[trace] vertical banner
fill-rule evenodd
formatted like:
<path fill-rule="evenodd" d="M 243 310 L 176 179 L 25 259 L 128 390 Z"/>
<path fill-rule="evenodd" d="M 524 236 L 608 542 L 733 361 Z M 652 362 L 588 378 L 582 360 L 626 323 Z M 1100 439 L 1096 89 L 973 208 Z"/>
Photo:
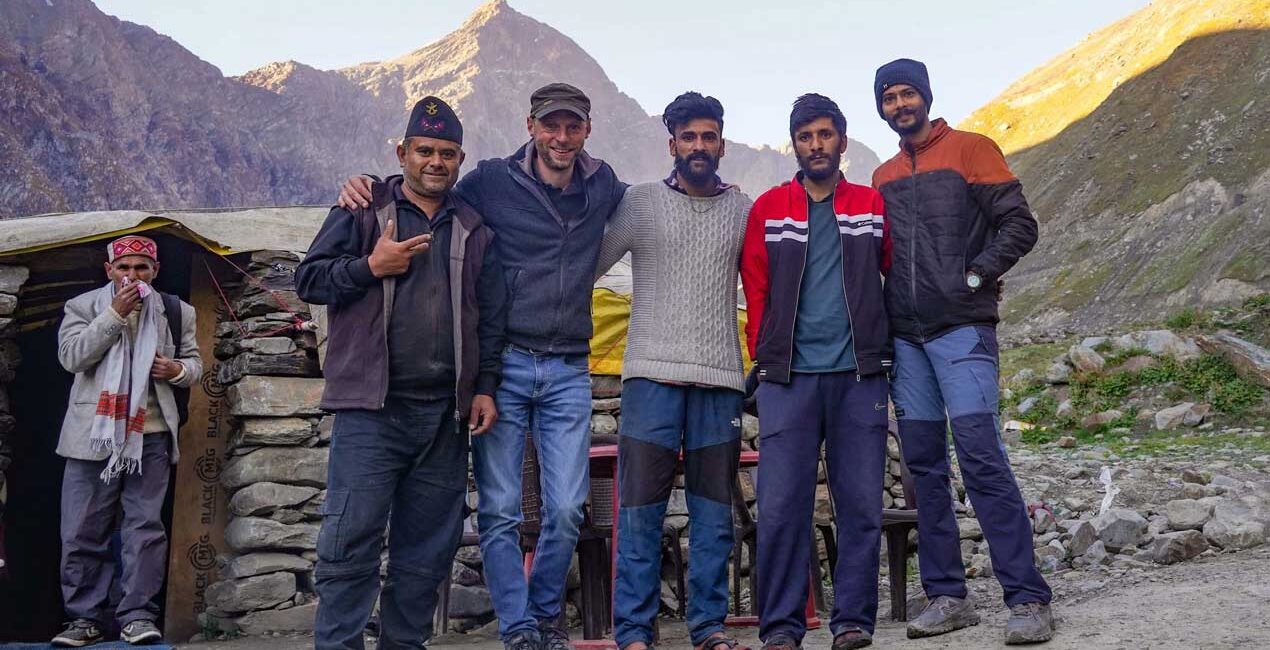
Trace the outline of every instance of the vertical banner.
<path fill-rule="evenodd" d="M 165 612 L 165 636 L 175 641 L 184 641 L 201 631 L 197 616 L 206 608 L 205 589 L 217 579 L 216 556 L 224 551 L 223 532 L 227 522 L 227 499 L 219 480 L 227 449 L 230 426 L 224 388 L 216 379 L 219 365 L 212 354 L 216 327 L 224 309 L 209 271 L 217 273 L 225 267 L 208 252 L 196 252 L 191 265 L 190 301 L 197 314 L 197 340 L 205 368 L 201 380 L 191 389 L 188 420 L 179 435 L 180 458 L 176 473 L 172 526 L 169 536 L 170 551 Z"/>

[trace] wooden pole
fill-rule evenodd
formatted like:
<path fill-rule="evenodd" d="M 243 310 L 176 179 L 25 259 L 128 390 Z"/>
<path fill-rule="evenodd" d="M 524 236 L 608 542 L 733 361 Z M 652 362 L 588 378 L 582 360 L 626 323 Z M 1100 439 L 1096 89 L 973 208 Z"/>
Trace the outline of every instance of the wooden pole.
<path fill-rule="evenodd" d="M 225 390 L 216 379 L 218 365 L 212 354 L 217 323 L 223 308 L 208 269 L 221 270 L 225 266 L 213 260 L 206 266 L 201 262 L 214 256 L 200 250 L 192 261 L 190 298 L 197 315 L 196 337 L 205 368 L 201 381 L 191 387 L 189 417 L 179 436 L 180 460 L 177 466 L 172 523 L 169 539 L 170 552 L 165 613 L 165 636 L 175 642 L 184 642 L 201 630 L 197 616 L 206 609 L 205 589 L 217 579 L 216 556 L 224 550 L 223 533 L 228 518 L 227 497 L 218 479 L 224 463 L 230 429 L 228 409 L 224 401 Z"/>

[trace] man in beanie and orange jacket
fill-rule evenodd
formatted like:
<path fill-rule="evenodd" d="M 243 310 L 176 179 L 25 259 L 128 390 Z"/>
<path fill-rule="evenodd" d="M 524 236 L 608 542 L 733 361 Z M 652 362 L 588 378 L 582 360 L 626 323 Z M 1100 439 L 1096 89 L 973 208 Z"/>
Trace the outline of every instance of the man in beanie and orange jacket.
<path fill-rule="evenodd" d="M 58 336 L 58 361 L 75 377 L 56 452 L 66 460 L 61 499 L 61 580 L 65 609 L 73 621 L 51 641 L 54 646 L 80 647 L 101 641 L 113 574 L 109 540 L 118 523 L 121 530 L 123 569 L 121 582 L 122 598 L 114 612 L 124 640 L 132 644 L 154 643 L 163 637 L 155 623 L 160 612 L 154 601 L 163 585 L 168 541 L 161 516 L 172 466 L 178 461 L 177 436 L 184 406 L 175 389 L 188 388 L 201 377 L 202 365 L 195 339 L 195 308 L 170 295 L 157 292 L 151 284 L 159 272 L 158 245 L 150 238 L 130 234 L 107 244 L 106 285 L 67 301 Z"/>
<path fill-rule="evenodd" d="M 476 210 L 452 192 L 463 160 L 462 126 L 452 109 L 436 97 L 425 97 L 415 105 L 397 154 L 403 174 L 374 184 L 369 208 L 350 210 L 334 207 L 297 270 L 297 293 L 305 302 L 328 305 L 330 326 L 322 408 L 336 412 L 315 577 L 320 601 L 315 623 L 315 648 L 362 649 L 364 628 L 380 596 L 380 648 L 420 648 L 430 638 L 439 585 L 449 574 L 461 535 L 467 484 L 468 436 L 485 434 L 499 417 L 492 397 L 501 380 L 505 309 L 504 274 L 492 247 L 494 235 Z M 390 523 L 387 575 L 380 595 L 380 560 L 385 528 Z"/>
<path fill-rule="evenodd" d="M 1033 563 L 1032 526 L 1000 437 L 998 415 L 997 282 L 1035 244 L 1039 230 L 1018 182 L 995 143 L 983 135 L 951 129 L 943 119 L 928 119 L 932 95 L 926 66 L 911 59 L 898 59 L 877 69 L 874 88 L 879 113 L 901 137 L 901 151 L 874 171 L 873 185 L 883 196 L 894 244 L 893 265 L 883 292 L 894 339 L 896 375 L 891 388 L 905 457 L 917 489 L 919 568 L 929 604 L 906 628 L 910 638 L 938 635 L 980 622 L 973 602 L 968 598 L 950 487 L 947 437 L 950 428 L 967 492 L 988 541 L 994 572 L 1001 584 L 1010 614 L 1005 633 L 1006 644 L 1042 642 L 1052 638 L 1051 590 Z"/>

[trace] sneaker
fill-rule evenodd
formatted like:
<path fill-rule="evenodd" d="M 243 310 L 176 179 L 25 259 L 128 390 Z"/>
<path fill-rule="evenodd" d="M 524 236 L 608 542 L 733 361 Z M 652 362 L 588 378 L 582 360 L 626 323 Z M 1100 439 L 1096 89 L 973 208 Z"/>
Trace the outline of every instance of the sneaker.
<path fill-rule="evenodd" d="M 962 628 L 979 624 L 980 617 L 974 608 L 973 601 L 968 598 L 960 599 L 947 596 L 939 596 L 929 603 L 919 616 L 907 624 L 907 638 L 914 639 L 944 634 Z"/>
<path fill-rule="evenodd" d="M 791 637 L 785 634 L 775 634 L 767 639 L 764 644 L 763 650 L 799 650 L 801 646 Z"/>
<path fill-rule="evenodd" d="M 58 634 L 51 640 L 51 645 L 59 647 L 82 647 L 100 642 L 103 638 L 102 629 L 93 621 L 81 618 L 68 623 L 63 631 Z"/>
<path fill-rule="evenodd" d="M 869 632 L 856 628 L 852 628 L 844 631 L 834 637 L 832 645 L 832 650 L 852 650 L 869 646 L 872 644 L 872 637 Z"/>
<path fill-rule="evenodd" d="M 505 650 L 541 650 L 542 646 L 537 635 L 531 631 L 525 630 L 514 634 L 504 641 L 504 646 Z"/>
<path fill-rule="evenodd" d="M 143 645 L 157 642 L 162 639 L 162 634 L 152 621 L 141 619 L 130 622 L 124 626 L 120 635 L 121 639 L 133 645 Z"/>
<path fill-rule="evenodd" d="M 541 641 L 540 650 L 573 650 L 567 633 L 563 628 L 553 623 L 539 623 L 539 633 Z"/>
<path fill-rule="evenodd" d="M 737 640 L 721 632 L 718 632 L 713 634 L 700 644 L 696 646 L 694 650 L 751 650 Z"/>
<path fill-rule="evenodd" d="M 1045 642 L 1053 638 L 1054 624 L 1050 604 L 1035 602 L 1028 602 L 1011 607 L 1005 631 L 1005 644 L 1010 645 L 1025 644 Z"/>

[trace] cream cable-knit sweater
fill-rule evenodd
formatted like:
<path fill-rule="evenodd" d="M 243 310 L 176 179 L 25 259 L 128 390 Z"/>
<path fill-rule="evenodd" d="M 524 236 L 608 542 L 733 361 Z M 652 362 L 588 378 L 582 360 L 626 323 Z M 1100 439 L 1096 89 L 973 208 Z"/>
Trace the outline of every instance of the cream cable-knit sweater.
<path fill-rule="evenodd" d="M 714 197 L 693 198 L 668 187 L 663 181 L 630 186 L 606 228 L 597 272 L 603 273 L 630 251 L 632 257 L 633 300 L 622 377 L 681 382 L 745 390 L 737 317 L 739 258 L 751 200 L 734 187 Z"/>

